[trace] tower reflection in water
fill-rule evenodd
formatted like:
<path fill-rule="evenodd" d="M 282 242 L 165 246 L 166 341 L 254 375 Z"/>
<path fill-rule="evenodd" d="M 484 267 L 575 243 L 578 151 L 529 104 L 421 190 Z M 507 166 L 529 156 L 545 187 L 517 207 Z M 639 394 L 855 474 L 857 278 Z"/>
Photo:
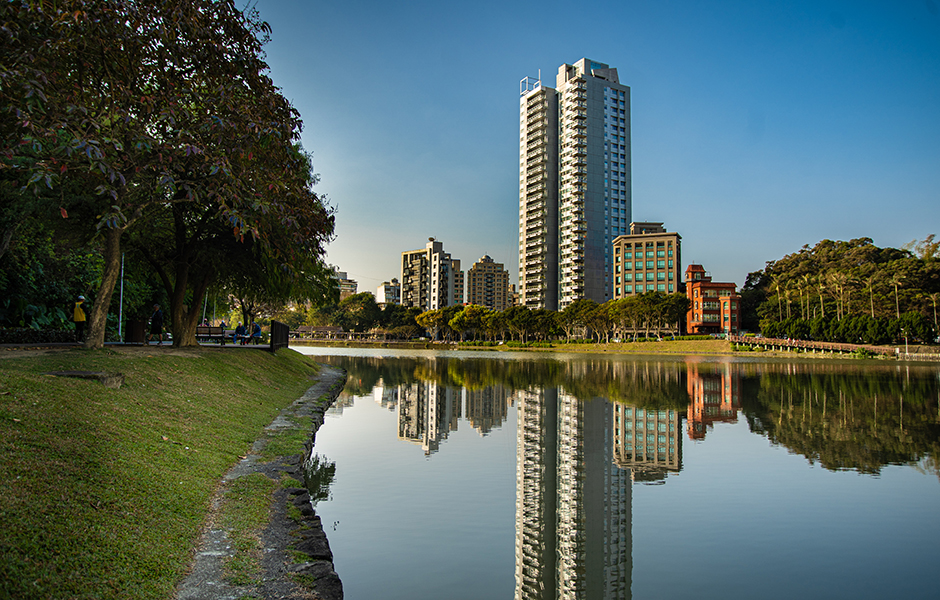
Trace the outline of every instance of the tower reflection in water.
<path fill-rule="evenodd" d="M 632 482 L 663 483 L 668 473 L 681 470 L 681 412 L 675 409 L 643 408 L 599 398 L 580 400 L 558 387 L 518 393 L 516 528 L 516 600 L 597 599 L 611 600 L 631 598 L 632 568 Z"/>

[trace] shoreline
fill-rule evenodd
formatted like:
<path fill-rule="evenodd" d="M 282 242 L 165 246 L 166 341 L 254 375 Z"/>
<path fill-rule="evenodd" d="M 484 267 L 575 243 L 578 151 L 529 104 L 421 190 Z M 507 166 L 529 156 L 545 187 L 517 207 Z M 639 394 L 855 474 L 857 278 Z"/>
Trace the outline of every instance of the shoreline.
<path fill-rule="evenodd" d="M 309 418 L 312 425 L 308 432 L 312 444 L 326 413 L 345 386 L 346 372 L 338 368 L 323 364 L 316 383 L 291 405 L 283 409 L 253 444 L 249 453 L 225 474 L 212 496 L 204 527 L 187 574 L 177 585 L 174 600 L 214 600 L 221 598 L 261 597 L 266 598 L 307 598 L 311 592 L 323 600 L 338 600 L 343 597 L 342 584 L 333 566 L 331 550 L 320 519 L 311 505 L 308 489 L 299 487 L 280 488 L 275 491 L 268 522 L 260 536 L 263 547 L 261 583 L 241 586 L 231 584 L 225 573 L 225 562 L 236 554 L 225 529 L 218 524 L 220 510 L 226 492 L 234 480 L 254 474 L 261 474 L 273 480 L 286 476 L 303 482 L 304 458 L 302 454 L 279 456 L 273 460 L 263 460 L 262 455 L 272 436 L 284 431 L 301 429 L 297 422 Z"/>
<path fill-rule="evenodd" d="M 812 360 L 869 360 L 881 362 L 923 362 L 932 363 L 940 360 L 940 353 L 935 360 L 920 360 L 913 358 L 904 361 L 902 356 L 861 357 L 851 353 L 768 350 L 743 351 L 733 349 L 731 342 L 722 339 L 706 340 L 680 340 L 597 343 L 571 343 L 553 344 L 549 347 L 523 347 L 503 345 L 489 346 L 462 345 L 455 342 L 434 342 L 358 341 L 334 340 L 303 340 L 291 339 L 291 347 L 361 348 L 420 350 L 504 352 L 513 351 L 543 353 L 560 352 L 569 353 L 678 356 L 721 356 L 756 359 L 762 358 Z"/>

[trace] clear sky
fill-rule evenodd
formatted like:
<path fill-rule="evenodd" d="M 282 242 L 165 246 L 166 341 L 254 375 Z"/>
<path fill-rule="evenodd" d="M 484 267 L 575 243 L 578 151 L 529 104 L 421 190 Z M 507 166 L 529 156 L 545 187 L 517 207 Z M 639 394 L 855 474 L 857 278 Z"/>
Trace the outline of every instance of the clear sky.
<path fill-rule="evenodd" d="M 659 0 L 422 2 L 259 0 L 254 4 L 274 31 L 266 50 L 273 80 L 304 117 L 303 142 L 321 179 L 318 188 L 337 210 L 336 239 L 329 246 L 327 260 L 358 281 L 360 291 L 373 291 L 380 282 L 399 276 L 400 252 L 421 248 L 432 235 L 467 269 L 485 253 L 506 265 L 517 283 L 519 80 L 540 74 L 551 87 L 559 65 L 585 57 L 618 68 L 620 81 L 632 90 L 633 221 L 660 221 L 683 236 L 683 263 L 700 262 L 718 280 L 743 284 L 747 273 L 820 240 L 872 237 L 876 245 L 897 247 L 940 231 L 940 0 L 688 1 Z"/>

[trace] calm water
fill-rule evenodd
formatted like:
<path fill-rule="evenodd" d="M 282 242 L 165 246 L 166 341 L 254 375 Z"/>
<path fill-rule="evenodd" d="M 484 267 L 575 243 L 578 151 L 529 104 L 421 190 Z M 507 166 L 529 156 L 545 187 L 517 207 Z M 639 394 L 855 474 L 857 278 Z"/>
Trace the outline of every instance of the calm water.
<path fill-rule="evenodd" d="M 766 362 L 722 359 L 478 353 L 296 348 L 349 371 L 348 386 L 317 435 L 314 451 L 331 479 L 315 509 L 323 521 L 348 600 L 374 599 L 853 598 L 938 598 L 940 586 L 940 369 L 857 362 Z"/>

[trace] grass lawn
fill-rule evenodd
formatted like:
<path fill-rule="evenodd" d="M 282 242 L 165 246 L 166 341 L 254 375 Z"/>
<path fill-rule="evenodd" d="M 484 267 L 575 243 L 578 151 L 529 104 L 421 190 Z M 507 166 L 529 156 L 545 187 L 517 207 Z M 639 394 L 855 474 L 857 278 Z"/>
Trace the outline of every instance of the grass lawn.
<path fill-rule="evenodd" d="M 261 350 L 130 348 L 89 351 L 81 349 L 28 353 L 4 351 L 0 363 L 0 598 L 169 598 L 188 565 L 214 489 L 223 473 L 240 458 L 276 415 L 312 385 L 317 367 L 308 359 L 290 350 L 280 350 L 276 356 Z M 49 376 L 45 371 L 84 370 L 123 373 L 127 378 L 121 389 L 108 389 L 96 381 Z"/>

